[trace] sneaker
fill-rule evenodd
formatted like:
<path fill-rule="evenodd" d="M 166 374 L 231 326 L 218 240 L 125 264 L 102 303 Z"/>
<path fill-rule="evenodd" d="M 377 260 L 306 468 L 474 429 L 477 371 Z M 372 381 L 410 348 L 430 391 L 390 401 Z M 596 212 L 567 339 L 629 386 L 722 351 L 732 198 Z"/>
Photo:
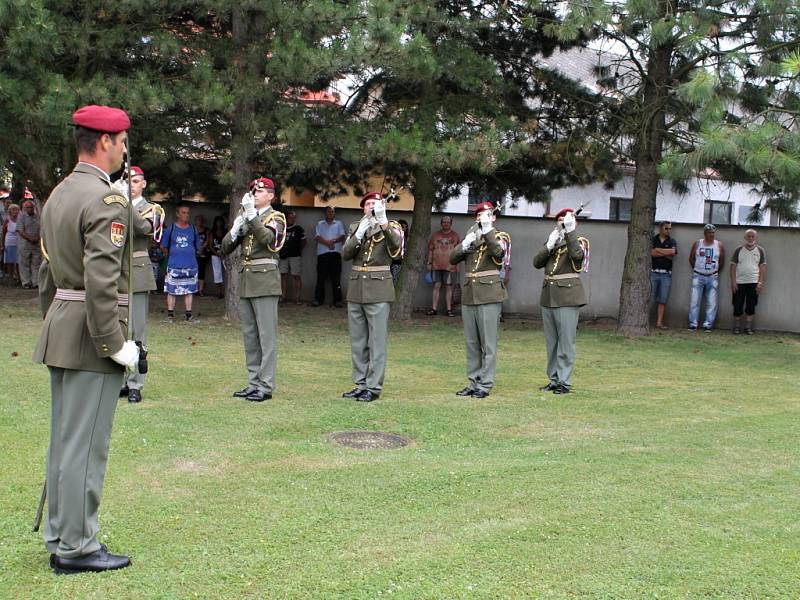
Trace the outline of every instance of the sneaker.
<path fill-rule="evenodd" d="M 713 330 L 709 327 L 704 327 L 703 329 L 704 333 L 709 333 Z"/>
<path fill-rule="evenodd" d="M 438 311 L 435 309 L 428 309 L 430 310 L 426 311 L 426 315 L 430 316 L 434 316 L 438 314 Z"/>
<path fill-rule="evenodd" d="M 446 312 L 446 316 L 450 317 L 454 317 L 455 315 L 453 311 L 451 310 L 447 310 Z M 502 320 L 502 317 L 501 318 Z"/>
<path fill-rule="evenodd" d="M 174 317 L 170 316 L 169 316 L 164 319 L 164 321 L 165 323 L 172 324 L 175 322 Z"/>
<path fill-rule="evenodd" d="M 744 333 L 747 335 L 753 335 L 754 333 L 754 331 L 750 328 L 745 328 Z"/>
<path fill-rule="evenodd" d="M 689 326 L 688 329 L 690 331 L 697 331 L 697 326 Z"/>
<path fill-rule="evenodd" d="M 185 323 L 192 324 L 196 324 L 201 323 L 199 319 L 193 316 L 191 317 L 183 319 Z"/>
<path fill-rule="evenodd" d="M 735 327 L 732 329 L 732 333 L 735 335 L 739 335 L 741 332 L 740 328 L 739 327 Z"/>

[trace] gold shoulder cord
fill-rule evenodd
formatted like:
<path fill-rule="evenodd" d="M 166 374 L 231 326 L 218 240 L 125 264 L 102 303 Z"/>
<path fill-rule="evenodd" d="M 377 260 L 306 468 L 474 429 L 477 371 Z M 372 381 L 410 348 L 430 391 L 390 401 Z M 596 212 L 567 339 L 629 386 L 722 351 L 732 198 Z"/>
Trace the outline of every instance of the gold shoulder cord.
<path fill-rule="evenodd" d="M 504 242 L 506 246 L 510 248 L 511 244 L 511 238 L 510 234 L 502 231 L 497 231 L 496 236 L 502 243 Z M 492 257 L 492 261 L 499 267 L 502 267 L 503 263 L 505 259 L 505 254 L 503 258 L 499 259 Z M 505 246 L 504 249 L 505 252 Z"/>

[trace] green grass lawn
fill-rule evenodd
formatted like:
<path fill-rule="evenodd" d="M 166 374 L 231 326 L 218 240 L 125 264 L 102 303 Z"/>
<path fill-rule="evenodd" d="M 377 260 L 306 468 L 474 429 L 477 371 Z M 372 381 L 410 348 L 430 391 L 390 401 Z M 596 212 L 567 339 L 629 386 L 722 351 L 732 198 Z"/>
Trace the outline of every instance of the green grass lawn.
<path fill-rule="evenodd" d="M 114 573 L 56 578 L 49 569 L 40 535 L 30 531 L 42 481 L 49 426 L 49 392 L 46 368 L 29 360 L 41 324 L 33 294 L 0 288 L 0 494 L 0 596 L 4 598 L 697 598 L 797 598 L 800 594 L 800 399 L 798 393 L 799 337 L 761 334 L 752 337 L 672 331 L 632 342 L 600 326 L 581 326 L 573 395 L 556 396 L 535 391 L 546 382 L 541 324 L 517 320 L 502 324 L 497 385 L 487 400 L 461 399 L 453 394 L 466 383 L 461 321 L 439 317 L 392 325 L 385 390 L 380 400 L 369 405 L 340 398 L 351 386 L 345 310 L 281 307 L 278 389 L 273 400 L 259 404 L 230 398 L 246 381 L 240 331 L 220 318 L 221 302 L 202 299 L 200 325 L 162 324 L 162 296 L 152 298 L 150 373 L 141 405 L 118 404 L 101 513 L 101 540 L 113 551 L 131 554 L 133 567 Z M 413 443 L 399 450 L 352 450 L 331 444 L 330 432 L 358 429 L 388 431 L 409 437 Z"/>

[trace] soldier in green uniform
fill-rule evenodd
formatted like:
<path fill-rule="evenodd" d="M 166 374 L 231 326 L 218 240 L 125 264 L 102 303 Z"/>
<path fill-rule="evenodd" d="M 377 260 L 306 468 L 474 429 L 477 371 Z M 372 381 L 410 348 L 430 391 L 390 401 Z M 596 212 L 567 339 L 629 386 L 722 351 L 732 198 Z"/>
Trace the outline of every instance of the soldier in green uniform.
<path fill-rule="evenodd" d="M 108 174 L 121 168 L 130 120 L 123 110 L 102 106 L 87 106 L 76 111 L 72 118 L 79 161 L 74 170 L 52 192 L 42 212 L 41 242 L 46 260 L 42 263 L 40 298 L 46 316 L 33 359 L 49 366 L 51 389 L 51 434 L 47 460 L 48 511 L 43 541 L 51 554 L 51 565 L 58 574 L 119 569 L 131 564 L 127 556 L 113 555 L 98 540 L 98 515 L 114 414 L 126 367 L 134 367 L 139 353 L 133 341 L 126 341 L 128 288 L 126 231 L 129 219 L 129 201 L 112 188 Z"/>
<path fill-rule="evenodd" d="M 490 202 L 482 202 L 475 209 L 476 222 L 465 235 L 461 243 L 450 252 L 450 263 L 454 265 L 464 261 L 466 274 L 461 300 L 463 325 L 466 345 L 467 374 L 470 384 L 455 394 L 464 397 L 484 398 L 488 396 L 494 384 L 496 364 L 499 321 L 503 302 L 507 297 L 499 272 L 506 250 L 503 245 L 511 243 L 508 234 L 496 231 L 494 225 L 496 220 L 495 205 Z"/>
<path fill-rule="evenodd" d="M 342 252 L 343 260 L 353 260 L 347 291 L 348 319 L 351 347 L 353 389 L 344 393 L 343 397 L 369 402 L 376 400 L 382 392 L 387 358 L 388 321 L 390 304 L 396 298 L 390 268 L 393 259 L 402 255 L 403 245 L 403 234 L 401 226 L 395 221 L 389 222 L 386 213 L 385 201 L 380 193 L 370 191 L 359 202 L 365 214 L 360 221 L 351 224 Z"/>
<path fill-rule="evenodd" d="M 279 252 L 285 240 L 285 220 L 282 213 L 273 210 L 271 204 L 275 196 L 275 185 L 271 179 L 259 178 L 250 183 L 250 190 L 241 201 L 243 213 L 236 218 L 230 231 L 222 241 L 222 252 L 227 255 L 241 245 L 242 249 L 239 275 L 240 314 L 249 384 L 232 395 L 256 402 L 261 402 L 271 399 L 275 386 L 275 375 L 277 360 L 277 346 L 278 300 L 281 294 L 280 273 L 278 269 Z"/>
<path fill-rule="evenodd" d="M 540 300 L 547 351 L 547 372 L 550 382 L 539 389 L 557 394 L 569 393 L 574 362 L 577 325 L 580 307 L 586 304 L 585 296 L 580 276 L 588 249 L 588 240 L 578 237 L 576 231 L 576 219 L 573 209 L 562 209 L 556 216 L 557 226 L 551 233 L 545 245 L 533 258 L 533 266 L 538 269 L 545 268 L 545 273 Z"/>
<path fill-rule="evenodd" d="M 141 195 L 147 184 L 142 168 L 133 165 L 130 169 L 130 185 L 133 208 L 132 215 L 133 219 L 132 223 L 134 235 L 132 263 L 133 261 L 132 287 L 130 299 L 131 305 L 133 339 L 147 345 L 147 319 L 149 312 L 149 299 L 150 291 L 157 289 L 156 283 L 148 252 L 154 233 L 163 221 L 163 208 L 149 202 Z M 128 375 L 120 394 L 127 397 L 130 403 L 141 403 L 145 375 L 134 369 Z M 127 182 L 121 180 L 123 193 L 127 196 Z"/>

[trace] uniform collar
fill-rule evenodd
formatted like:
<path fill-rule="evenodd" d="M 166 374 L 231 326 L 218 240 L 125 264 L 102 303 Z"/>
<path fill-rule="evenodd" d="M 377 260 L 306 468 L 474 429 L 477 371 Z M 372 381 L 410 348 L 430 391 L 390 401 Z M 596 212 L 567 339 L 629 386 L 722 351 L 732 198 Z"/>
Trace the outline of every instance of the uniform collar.
<path fill-rule="evenodd" d="M 146 202 L 143 196 L 139 196 L 139 197 L 133 199 L 132 202 L 134 206 L 138 208 L 140 205 L 146 203 Z"/>
<path fill-rule="evenodd" d="M 271 205 L 267 205 L 267 206 L 261 209 L 258 209 L 257 212 L 258 215 L 261 216 L 265 214 L 270 210 L 272 209 Z"/>
<path fill-rule="evenodd" d="M 96 175 L 97 176 L 110 185 L 110 175 L 98 167 L 89 163 L 79 161 L 75 167 L 74 171 L 88 174 Z"/>

